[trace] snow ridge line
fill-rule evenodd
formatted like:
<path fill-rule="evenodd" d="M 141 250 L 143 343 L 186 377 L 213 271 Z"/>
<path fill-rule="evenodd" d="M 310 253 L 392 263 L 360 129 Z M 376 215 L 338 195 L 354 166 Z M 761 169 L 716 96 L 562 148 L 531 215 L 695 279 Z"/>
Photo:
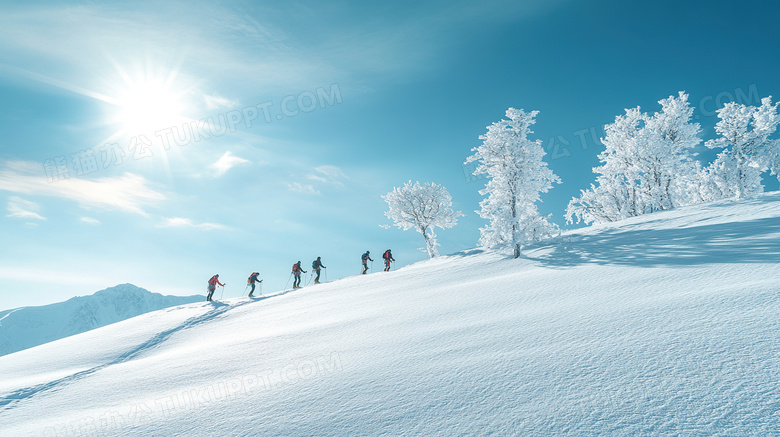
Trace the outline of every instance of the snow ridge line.
<path fill-rule="evenodd" d="M 233 305 L 214 301 L 215 308 L 205 313 L 186 320 L 180 325 L 159 333 L 148 340 L 107 363 L 51 381 L 30 387 L 22 388 L 0 398 L 0 411 L 13 409 L 19 402 L 44 392 L 55 391 L 64 385 L 76 381 L 93 374 L 105 368 L 131 360 L 144 352 L 157 347 L 177 332 L 212 320 L 235 308 L 251 303 L 255 301 L 286 294 L 287 291 L 260 298 L 237 303 Z"/>
<path fill-rule="evenodd" d="M 4 316 L 1 319 L 0 317 L 0 322 L 12 314 L 17 311 L 26 308 L 24 307 L 20 307 L 22 308 L 17 308 L 10 311 Z M 0 324 L 1 326 L 1 322 Z"/>

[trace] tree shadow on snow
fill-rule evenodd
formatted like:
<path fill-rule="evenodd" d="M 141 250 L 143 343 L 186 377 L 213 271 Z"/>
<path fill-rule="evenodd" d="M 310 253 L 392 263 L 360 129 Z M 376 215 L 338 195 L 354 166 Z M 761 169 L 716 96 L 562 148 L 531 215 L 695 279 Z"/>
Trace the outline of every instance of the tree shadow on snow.
<path fill-rule="evenodd" d="M 480 254 L 486 252 L 482 249 L 473 248 L 475 249 L 470 249 L 447 254 L 448 257 L 467 257 Z"/>
<path fill-rule="evenodd" d="M 577 235 L 569 236 L 555 244 L 540 247 L 526 257 L 550 267 L 569 267 L 591 263 L 647 267 L 670 266 L 691 266 L 716 263 L 776 263 L 780 256 L 780 218 L 772 217 L 747 221 L 694 226 L 672 229 L 641 229 L 635 230 L 617 229 L 607 230 L 591 235 Z"/>

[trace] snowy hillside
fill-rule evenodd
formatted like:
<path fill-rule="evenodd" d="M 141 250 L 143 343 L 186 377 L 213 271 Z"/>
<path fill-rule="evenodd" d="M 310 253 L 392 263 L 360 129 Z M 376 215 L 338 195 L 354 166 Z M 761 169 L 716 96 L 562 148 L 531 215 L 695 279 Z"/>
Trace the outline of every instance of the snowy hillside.
<path fill-rule="evenodd" d="M 386 273 L 380 272 L 254 299 L 238 298 L 212 303 L 201 302 L 158 311 L 0 358 L 0 436 L 158 435 L 297 435 L 778 435 L 780 428 L 780 265 L 780 195 L 775 193 L 750 200 L 697 206 L 567 233 L 553 243 L 524 251 L 528 258 L 515 260 L 499 254 L 473 252 L 438 258 Z"/>
<path fill-rule="evenodd" d="M 99 291 L 89 296 L 75 297 L 64 302 L 44 306 L 19 308 L 0 312 L 0 356 L 87 331 L 149 312 L 169 307 L 204 300 L 203 296 L 166 296 L 148 291 L 130 284 L 123 284 Z"/>

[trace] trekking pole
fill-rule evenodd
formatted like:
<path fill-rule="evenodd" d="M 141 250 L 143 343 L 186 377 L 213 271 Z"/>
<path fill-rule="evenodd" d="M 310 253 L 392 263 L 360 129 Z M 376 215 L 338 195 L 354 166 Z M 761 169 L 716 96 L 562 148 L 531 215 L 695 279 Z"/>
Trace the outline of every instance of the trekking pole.
<path fill-rule="evenodd" d="M 246 287 L 245 285 L 245 289 L 243 293 L 242 294 L 242 298 L 247 292 L 247 290 L 249 286 L 248 284 Z"/>
<path fill-rule="evenodd" d="M 285 285 L 284 290 L 286 290 L 291 278 L 292 278 L 293 273 L 291 271 L 290 277 L 289 275 L 288 280 Z"/>
<path fill-rule="evenodd" d="M 328 282 L 327 271 L 327 269 L 324 269 L 324 278 L 325 282 Z"/>
<path fill-rule="evenodd" d="M 224 293 L 225 286 L 223 284 L 220 297 L 220 300 L 222 300 Z"/>

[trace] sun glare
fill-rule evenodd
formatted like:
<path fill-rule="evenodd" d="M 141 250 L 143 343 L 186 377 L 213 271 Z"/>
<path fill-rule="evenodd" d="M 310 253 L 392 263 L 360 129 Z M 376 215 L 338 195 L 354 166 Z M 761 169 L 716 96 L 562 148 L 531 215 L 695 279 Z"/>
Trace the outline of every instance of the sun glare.
<path fill-rule="evenodd" d="M 169 86 L 160 82 L 147 80 L 139 82 L 129 83 L 123 93 L 118 97 L 117 102 L 119 109 L 117 116 L 117 120 L 125 134 L 134 135 L 143 133 L 147 134 L 157 130 L 176 125 L 181 122 L 183 106 L 178 96 L 170 90 Z"/>

